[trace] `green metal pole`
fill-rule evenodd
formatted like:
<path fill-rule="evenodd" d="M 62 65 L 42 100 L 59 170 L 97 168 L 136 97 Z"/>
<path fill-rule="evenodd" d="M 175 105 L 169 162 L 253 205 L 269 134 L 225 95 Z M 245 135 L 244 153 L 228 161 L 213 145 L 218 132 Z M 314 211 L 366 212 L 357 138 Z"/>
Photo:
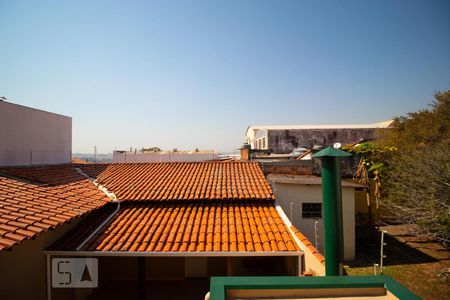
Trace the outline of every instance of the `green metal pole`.
<path fill-rule="evenodd" d="M 342 192 L 341 169 L 341 162 L 340 157 L 334 157 L 334 168 L 336 176 L 335 175 L 336 185 L 335 183 L 336 189 L 336 194 L 335 198 L 337 203 L 336 211 L 338 220 L 338 237 L 339 259 L 339 275 L 343 275 L 344 246 L 343 233 L 343 215 L 342 196 Z"/>
<path fill-rule="evenodd" d="M 329 147 L 313 155 L 313 158 L 322 158 L 322 170 L 321 168 L 322 183 L 324 224 L 325 240 L 325 267 L 327 276 L 335 276 L 342 275 L 343 249 L 342 193 L 341 182 L 340 158 L 351 155 L 349 153 Z"/>

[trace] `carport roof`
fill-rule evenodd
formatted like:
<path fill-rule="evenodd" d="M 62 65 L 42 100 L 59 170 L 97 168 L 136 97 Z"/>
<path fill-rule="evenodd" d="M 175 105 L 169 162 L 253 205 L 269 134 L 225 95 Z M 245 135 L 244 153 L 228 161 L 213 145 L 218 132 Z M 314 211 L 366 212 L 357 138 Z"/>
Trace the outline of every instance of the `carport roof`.
<path fill-rule="evenodd" d="M 68 233 L 49 249 L 49 251 L 72 251 L 119 252 L 123 253 L 130 252 L 163 253 L 186 252 L 196 253 L 209 252 L 299 252 L 300 249 L 294 237 L 279 214 L 273 202 L 251 201 L 230 201 L 169 202 L 133 202 L 123 203 L 120 209 L 114 214 L 115 206 L 111 204 L 97 212 Z M 105 224 L 101 224 L 111 214 L 115 215 Z M 85 241 L 92 232 L 96 233 Z"/>

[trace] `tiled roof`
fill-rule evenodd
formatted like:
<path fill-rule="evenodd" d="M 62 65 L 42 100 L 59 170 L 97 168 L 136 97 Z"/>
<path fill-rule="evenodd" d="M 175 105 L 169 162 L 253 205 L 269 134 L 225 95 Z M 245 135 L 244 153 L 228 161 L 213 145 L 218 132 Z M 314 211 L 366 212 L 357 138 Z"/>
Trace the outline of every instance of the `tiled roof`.
<path fill-rule="evenodd" d="M 98 183 L 104 186 L 115 194 L 119 200 L 242 200 L 273 200 L 274 196 L 271 188 L 258 164 L 251 162 L 190 162 L 188 163 L 150 163 L 98 164 L 78 165 L 82 170 L 91 177 L 95 177 Z"/>
<path fill-rule="evenodd" d="M 325 264 L 325 258 L 317 249 L 308 239 L 307 237 L 306 237 L 293 226 L 291 226 L 292 231 L 294 232 L 297 237 L 313 254 L 319 261 L 321 264 Z"/>
<path fill-rule="evenodd" d="M 76 157 L 71 157 L 73 158 L 71 160 L 73 164 L 84 164 L 91 163 L 87 161 L 87 160 Z"/>
<path fill-rule="evenodd" d="M 9 168 L 0 168 L 0 250 L 7 249 L 24 240 L 35 236 L 40 233 L 104 205 L 110 200 L 88 180 L 79 174 L 69 164 L 49 167 Z"/>
<path fill-rule="evenodd" d="M 68 165 L 55 165 L 43 166 L 21 167 L 0 167 L 0 174 L 7 176 L 13 177 L 35 183 L 39 184 L 56 185 L 63 183 L 68 183 L 87 179 L 80 175 L 71 165 L 67 164 Z"/>
<path fill-rule="evenodd" d="M 273 202 L 251 201 L 237 201 L 155 202 L 131 202 L 123 203 L 121 208 L 107 224 L 79 250 L 84 251 L 116 251 L 173 252 L 209 252 L 260 251 L 299 251 L 297 244 L 276 209 Z M 91 217 L 75 228 L 50 249 L 54 250 L 75 250 L 87 236 L 87 232 L 92 232 L 115 209 L 111 203 L 109 209 L 103 209 L 98 212 L 98 217 Z"/>

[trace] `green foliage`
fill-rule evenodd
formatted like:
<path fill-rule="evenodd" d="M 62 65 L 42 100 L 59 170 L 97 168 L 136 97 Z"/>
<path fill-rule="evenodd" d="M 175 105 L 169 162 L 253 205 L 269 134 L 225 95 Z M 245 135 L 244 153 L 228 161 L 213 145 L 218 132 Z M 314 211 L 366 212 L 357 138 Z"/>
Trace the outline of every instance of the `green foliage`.
<path fill-rule="evenodd" d="M 361 159 L 354 177 L 356 182 L 364 184 L 369 184 L 370 182 L 369 178 L 373 179 L 375 184 L 375 195 L 380 198 L 381 194 L 381 178 L 386 170 L 388 158 L 390 157 L 392 152 L 396 151 L 397 147 L 387 146 L 381 146 L 370 142 L 367 142 L 355 145 L 347 145 L 343 147 L 343 149 L 357 155 L 361 156 Z"/>
<path fill-rule="evenodd" d="M 450 241 L 450 119 L 450 91 L 442 93 L 437 93 L 429 109 L 425 109 L 396 118 L 390 128 L 382 132 L 383 138 L 375 142 L 344 146 L 346 150 L 362 156 L 355 178 L 357 182 L 368 184 L 373 181 L 372 185 L 376 199 L 382 198 L 382 203 L 390 214 L 389 218 L 399 222 L 416 225 L 416 233 L 430 237 L 440 241 L 447 245 Z"/>
<path fill-rule="evenodd" d="M 419 226 L 418 234 L 426 235 L 442 242 L 448 246 L 450 239 L 450 151 L 448 143 L 442 142 L 429 147 L 418 148 L 411 151 L 398 153 L 395 157 L 395 161 L 390 162 L 390 168 L 383 182 L 386 196 L 383 202 L 389 209 L 391 216 L 396 220 L 405 223 L 414 224 Z"/>
<path fill-rule="evenodd" d="M 420 229 L 416 233 L 425 235 L 441 241 L 447 245 L 450 240 L 450 151 L 449 147 L 450 135 L 450 91 L 435 94 L 435 99 L 429 109 L 407 114 L 403 117 L 396 118 L 392 129 L 385 131 L 384 138 L 375 143 L 380 147 L 394 147 L 398 150 L 389 157 L 385 157 L 385 163 L 389 166 L 385 171 L 385 176 L 382 181 L 385 195 L 383 203 L 395 219 L 403 223 L 416 224 Z"/>
<path fill-rule="evenodd" d="M 450 139 L 450 91 L 443 93 L 437 93 L 434 100 L 430 105 L 430 109 L 421 110 L 417 112 L 409 113 L 405 116 L 395 118 L 392 128 L 384 130 L 382 139 L 376 142 L 380 146 L 390 147 L 393 146 L 402 151 L 411 151 L 418 147 L 429 146 Z"/>

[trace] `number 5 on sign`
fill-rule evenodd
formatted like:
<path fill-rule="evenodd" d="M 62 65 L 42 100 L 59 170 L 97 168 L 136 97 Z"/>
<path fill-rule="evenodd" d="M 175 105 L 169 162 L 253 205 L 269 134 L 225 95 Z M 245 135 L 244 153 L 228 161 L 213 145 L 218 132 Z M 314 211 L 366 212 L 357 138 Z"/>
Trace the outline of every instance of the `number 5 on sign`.
<path fill-rule="evenodd" d="M 52 258 L 52 287 L 57 288 L 94 288 L 98 286 L 98 260 L 95 258 Z"/>

